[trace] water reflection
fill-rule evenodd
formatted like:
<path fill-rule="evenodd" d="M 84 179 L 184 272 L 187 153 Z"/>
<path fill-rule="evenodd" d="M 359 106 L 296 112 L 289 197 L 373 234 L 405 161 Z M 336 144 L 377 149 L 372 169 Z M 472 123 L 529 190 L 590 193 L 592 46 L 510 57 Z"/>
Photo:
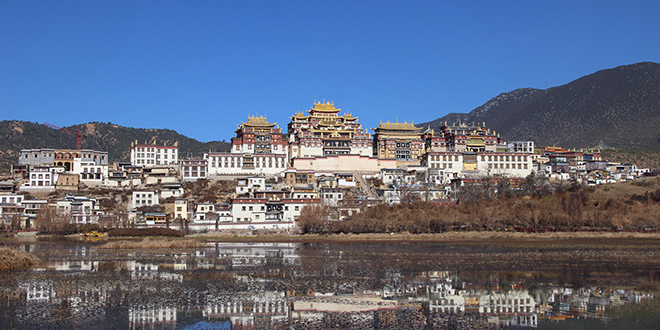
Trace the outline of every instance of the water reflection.
<path fill-rule="evenodd" d="M 388 246 L 372 244 L 212 243 L 207 248 L 182 251 L 155 250 L 133 251 L 103 250 L 93 243 L 61 242 L 57 244 L 31 244 L 14 247 L 30 251 L 46 261 L 39 270 L 2 274 L 2 298 L 0 319 L 5 328 L 38 329 L 50 328 L 211 329 L 317 329 L 340 328 L 367 329 L 492 329 L 512 327 L 541 328 L 580 318 L 611 319 L 608 310 L 630 304 L 647 304 L 653 300 L 653 294 L 619 287 L 589 286 L 591 278 L 604 279 L 602 274 L 596 275 L 591 264 L 577 265 L 567 273 L 564 261 L 552 264 L 542 255 L 535 259 L 524 251 L 494 250 L 486 246 L 462 247 L 461 260 L 454 260 L 456 247 L 419 244 L 395 244 Z M 527 268 L 503 272 L 499 266 L 465 261 L 484 253 L 527 255 Z M 617 259 L 618 268 L 612 268 L 612 278 L 631 275 L 621 273 L 622 269 L 631 269 L 631 265 Z M 574 278 L 584 278 L 582 286 L 574 284 Z"/>

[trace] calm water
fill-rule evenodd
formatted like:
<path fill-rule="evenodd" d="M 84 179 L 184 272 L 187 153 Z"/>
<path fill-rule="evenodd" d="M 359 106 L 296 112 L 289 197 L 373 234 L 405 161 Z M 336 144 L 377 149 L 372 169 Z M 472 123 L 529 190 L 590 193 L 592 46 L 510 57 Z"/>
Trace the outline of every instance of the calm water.
<path fill-rule="evenodd" d="M 179 250 L 149 250 L 135 251 L 98 249 L 100 243 L 69 241 L 15 242 L 2 244 L 33 253 L 45 262 L 40 270 L 1 273 L 0 328 L 7 329 L 393 329 L 501 329 L 505 328 L 572 329 L 660 329 L 660 306 L 653 297 L 660 280 L 660 246 L 655 242 L 621 241 L 583 244 L 571 242 L 553 244 L 525 243 L 484 244 L 480 243 L 235 243 L 210 242 L 206 248 Z"/>

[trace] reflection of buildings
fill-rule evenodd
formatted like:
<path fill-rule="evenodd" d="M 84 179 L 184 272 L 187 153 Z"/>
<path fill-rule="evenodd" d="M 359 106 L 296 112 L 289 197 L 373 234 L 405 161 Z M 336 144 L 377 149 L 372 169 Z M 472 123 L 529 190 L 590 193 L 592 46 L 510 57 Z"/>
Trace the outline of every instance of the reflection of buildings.
<path fill-rule="evenodd" d="M 47 302 L 55 298 L 56 294 L 52 282 L 36 281 L 34 282 L 27 282 L 20 285 L 20 289 L 24 290 L 26 294 L 26 301 L 31 302 Z"/>
<path fill-rule="evenodd" d="M 57 261 L 49 263 L 45 266 L 47 270 L 63 271 L 98 271 L 99 261 L 79 261 L 65 260 L 63 261 Z"/>
<path fill-rule="evenodd" d="M 159 279 L 157 280 L 183 281 L 183 275 L 174 273 L 159 271 L 159 265 L 151 263 L 145 263 L 132 260 L 128 262 L 128 269 L 133 279 L 152 280 Z M 180 271 L 186 268 L 179 265 L 181 264 L 175 262 L 173 265 L 175 269 L 178 264 Z"/>
<path fill-rule="evenodd" d="M 145 306 L 140 305 L 136 306 L 130 306 L 128 314 L 130 327 L 141 327 L 153 329 L 153 328 L 162 329 L 175 329 L 177 320 L 177 309 L 173 307 Z"/>
<path fill-rule="evenodd" d="M 270 265 L 296 265 L 300 264 L 300 259 L 296 251 L 296 243 L 214 243 L 217 258 L 228 260 L 233 267 L 263 266 Z"/>
<path fill-rule="evenodd" d="M 266 292 L 258 295 L 250 294 L 217 295 L 207 297 L 207 303 L 202 313 L 203 318 L 214 319 L 229 320 L 233 326 L 238 328 L 245 327 L 266 328 L 270 329 L 273 324 L 283 322 L 288 319 L 289 310 L 287 298 L 282 293 L 270 292 Z"/>
<path fill-rule="evenodd" d="M 112 319 L 111 328 L 184 328 L 197 322 L 223 329 L 396 328 L 406 325 L 412 328 L 467 328 L 542 327 L 544 322 L 572 317 L 604 317 L 609 307 L 638 302 L 653 296 L 630 291 L 593 288 L 562 288 L 542 285 L 533 291 L 525 290 L 523 281 L 510 285 L 486 283 L 481 276 L 467 276 L 482 284 L 476 287 L 455 273 L 447 271 L 430 271 L 418 274 L 412 274 L 393 267 L 385 271 L 380 278 L 358 278 L 363 274 L 343 266 L 349 257 L 320 244 L 312 262 L 300 261 L 310 250 L 297 251 L 298 243 L 217 243 L 208 248 L 191 253 L 155 254 L 150 257 L 139 252 L 131 255 L 132 261 L 100 261 L 94 251 L 79 245 L 69 251 L 72 255 L 85 256 L 83 261 L 58 261 L 48 264 L 30 280 L 21 281 L 8 299 L 14 299 L 16 328 L 43 328 L 55 324 L 62 328 L 86 328 Z M 323 294 L 306 289 L 320 281 L 319 288 L 328 283 L 333 287 Z M 294 290 L 307 291 L 299 296 Z M 374 279 L 379 282 L 370 287 Z"/>

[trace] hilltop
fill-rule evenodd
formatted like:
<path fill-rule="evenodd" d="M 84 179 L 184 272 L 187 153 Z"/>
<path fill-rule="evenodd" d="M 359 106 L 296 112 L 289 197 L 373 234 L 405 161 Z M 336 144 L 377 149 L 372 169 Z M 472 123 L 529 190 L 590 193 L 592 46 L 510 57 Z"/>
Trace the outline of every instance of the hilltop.
<path fill-rule="evenodd" d="M 644 62 L 600 71 L 580 78 L 564 85 L 544 90 L 529 88 L 523 88 L 498 95 L 479 107 L 467 113 L 452 113 L 432 121 L 418 125 L 437 129 L 445 122 L 485 122 L 488 127 L 498 132 L 506 140 L 534 140 L 538 146 L 591 147 L 600 146 L 624 149 L 637 149 L 660 150 L 660 63 Z"/>
<path fill-rule="evenodd" d="M 229 151 L 230 143 L 222 141 L 201 142 L 197 140 L 180 134 L 173 130 L 167 129 L 151 129 L 126 127 L 110 123 L 92 122 L 80 125 L 81 132 L 88 136 L 82 140 L 82 148 L 104 151 L 108 151 L 110 161 L 127 161 L 130 157 L 130 148 L 131 142 L 137 141 L 141 143 L 153 141 L 160 145 L 164 144 L 171 145 L 178 142 L 179 154 L 183 157 L 189 154 L 196 155 L 210 151 Z M 19 150 L 27 148 L 55 148 L 76 149 L 76 136 L 41 124 L 23 121 L 0 121 L 0 172 L 6 172 L 12 164 L 17 162 Z M 64 127 L 77 132 L 78 126 Z"/>

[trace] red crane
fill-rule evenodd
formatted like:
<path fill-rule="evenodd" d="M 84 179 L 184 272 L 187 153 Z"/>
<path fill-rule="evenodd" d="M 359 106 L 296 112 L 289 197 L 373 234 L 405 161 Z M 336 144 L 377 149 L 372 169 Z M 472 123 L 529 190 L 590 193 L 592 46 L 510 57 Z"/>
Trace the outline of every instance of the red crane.
<path fill-rule="evenodd" d="M 81 150 L 82 137 L 86 137 L 88 136 L 80 132 L 80 126 L 78 126 L 78 132 L 75 132 L 65 128 L 59 127 L 55 125 L 47 123 L 43 124 L 52 128 L 64 131 L 68 133 L 76 135 L 76 140 L 77 150 Z"/>

